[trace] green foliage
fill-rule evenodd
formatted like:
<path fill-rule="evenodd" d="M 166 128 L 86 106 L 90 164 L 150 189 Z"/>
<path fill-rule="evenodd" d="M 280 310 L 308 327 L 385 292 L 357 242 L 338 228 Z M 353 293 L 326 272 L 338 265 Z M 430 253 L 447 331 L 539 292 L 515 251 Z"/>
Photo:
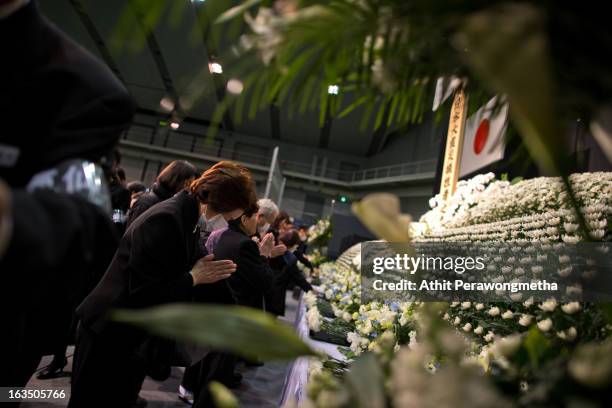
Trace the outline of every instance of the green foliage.
<path fill-rule="evenodd" d="M 215 349 L 227 351 L 249 358 L 258 358 L 262 360 L 289 360 L 300 356 L 316 354 L 295 333 L 289 326 L 283 324 L 273 317 L 263 312 L 250 308 L 235 306 L 216 306 L 193 304 L 172 304 L 140 310 L 118 310 L 112 313 L 111 318 L 117 321 L 137 325 L 156 334 L 174 339 L 192 342 Z"/>
<path fill-rule="evenodd" d="M 351 392 L 351 402 L 350 406 L 361 408 L 382 408 L 386 406 L 386 400 L 384 388 L 384 374 L 380 364 L 374 354 L 368 353 L 359 358 L 351 365 L 351 369 L 345 375 L 345 382 Z"/>
<path fill-rule="evenodd" d="M 534 366 L 538 366 L 546 353 L 550 348 L 550 342 L 536 327 L 532 327 L 528 332 L 523 344 L 526 351 L 529 357 L 530 363 Z"/>
<path fill-rule="evenodd" d="M 229 389 L 222 384 L 216 381 L 212 381 L 209 385 L 209 389 L 212 395 L 215 402 L 215 406 L 219 408 L 239 408 L 239 402 L 238 400 Z"/>
<path fill-rule="evenodd" d="M 348 333 L 355 330 L 355 325 L 351 322 L 347 322 L 340 318 L 333 318 L 330 320 L 322 319 L 319 332 L 311 332 L 310 336 L 314 339 L 338 345 L 348 345 L 347 337 Z"/>
<path fill-rule="evenodd" d="M 322 366 L 323 364 L 323 369 L 331 374 L 335 377 L 339 379 L 343 379 L 350 366 L 350 363 L 346 361 L 337 359 L 331 357 L 324 360 Z"/>
<path fill-rule="evenodd" d="M 599 50 L 612 46 L 612 36 L 598 2 L 588 7 L 574 2 L 544 2 L 532 0 L 518 3 L 508 0 L 455 2 L 418 0 L 408 2 L 401 0 L 266 1 L 248 0 L 240 3 L 224 0 L 208 0 L 197 11 L 199 27 L 207 46 L 224 64 L 224 76 L 242 79 L 245 89 L 239 96 L 228 94 L 212 121 L 217 124 L 227 111 L 233 110 L 234 119 L 252 118 L 260 111 L 274 104 L 288 110 L 290 116 L 310 110 L 318 111 L 321 126 L 328 117 L 343 117 L 361 108 L 361 128 L 387 126 L 402 127 L 422 120 L 430 110 L 437 78 L 444 78 L 447 86 L 451 78 L 460 78 L 468 94 L 469 111 L 474 111 L 494 94 L 505 94 L 510 104 L 512 119 L 531 155 L 543 170 L 563 175 L 569 171 L 563 144 L 559 142 L 563 120 L 580 117 L 588 121 L 602 104 L 610 100 L 612 82 L 609 78 L 610 63 Z M 130 0 L 118 24 L 114 44 L 144 46 L 146 38 L 139 30 L 152 30 L 155 25 L 167 20 L 174 24 L 193 7 L 185 2 L 168 2 L 164 0 Z M 340 85 L 340 95 L 328 95 L 327 89 L 330 84 Z M 137 14 L 140 24 L 135 24 L 130 14 Z"/>
<path fill-rule="evenodd" d="M 319 298 L 316 303 L 316 307 L 317 307 L 321 315 L 324 317 L 334 318 L 335 316 L 330 302 L 324 299 Z M 319 283 L 320 285 L 320 281 L 319 279 Z"/>
<path fill-rule="evenodd" d="M 599 309 L 600 309 L 603 315 L 609 324 L 612 324 L 612 303 L 607 302 L 609 303 L 602 303 L 598 305 Z"/>

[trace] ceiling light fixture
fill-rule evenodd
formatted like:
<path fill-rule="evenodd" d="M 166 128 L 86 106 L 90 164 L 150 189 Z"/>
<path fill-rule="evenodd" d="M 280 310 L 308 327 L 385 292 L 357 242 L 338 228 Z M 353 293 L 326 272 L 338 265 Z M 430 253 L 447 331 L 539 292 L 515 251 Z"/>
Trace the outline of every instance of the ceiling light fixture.
<path fill-rule="evenodd" d="M 329 85 L 328 88 L 328 94 L 333 95 L 338 95 L 339 91 L 339 86 L 337 85 Z"/>
<path fill-rule="evenodd" d="M 230 79 L 227 83 L 227 89 L 230 93 L 238 95 L 238 94 L 242 93 L 242 92 L 244 88 L 243 82 L 239 80 L 234 78 Z"/>
<path fill-rule="evenodd" d="M 160 105 L 163 110 L 167 112 L 170 112 L 174 110 L 175 105 L 172 99 L 168 97 L 163 97 L 160 101 Z"/>
<path fill-rule="evenodd" d="M 213 63 L 209 63 L 209 70 L 211 74 L 221 74 L 223 73 L 223 69 L 221 65 L 217 62 L 211 62 Z"/>
<path fill-rule="evenodd" d="M 170 125 L 171 129 L 176 130 L 180 127 L 180 124 L 177 122 L 171 122 Z"/>

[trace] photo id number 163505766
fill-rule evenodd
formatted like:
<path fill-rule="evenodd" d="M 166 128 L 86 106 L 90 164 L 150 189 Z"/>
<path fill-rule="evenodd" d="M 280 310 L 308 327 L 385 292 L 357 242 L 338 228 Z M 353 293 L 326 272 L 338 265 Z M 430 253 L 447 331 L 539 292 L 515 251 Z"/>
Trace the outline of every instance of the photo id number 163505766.
<path fill-rule="evenodd" d="M 63 399 L 67 397 L 65 389 L 39 389 L 17 388 L 11 388 L 7 387 L 2 393 L 4 398 L 2 398 L 3 402 L 6 402 L 14 400 L 40 400 Z"/>

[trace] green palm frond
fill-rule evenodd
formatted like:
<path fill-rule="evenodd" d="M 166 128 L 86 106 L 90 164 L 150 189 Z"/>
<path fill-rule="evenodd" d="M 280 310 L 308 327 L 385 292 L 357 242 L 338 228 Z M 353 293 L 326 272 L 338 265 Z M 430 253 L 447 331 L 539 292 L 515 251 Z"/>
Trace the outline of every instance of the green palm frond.
<path fill-rule="evenodd" d="M 559 142 L 560 120 L 581 116 L 587 122 L 597 108 L 612 99 L 611 64 L 601 51 L 612 45 L 612 36 L 598 2 L 588 7 L 573 2 L 489 0 L 452 1 L 444 0 L 319 0 L 247 1 L 207 0 L 199 12 L 200 25 L 206 36 L 207 45 L 224 64 L 224 77 L 241 79 L 246 86 L 240 95 L 228 95 L 215 116 L 222 119 L 228 109 L 239 120 L 245 117 L 252 118 L 272 104 L 283 107 L 292 114 L 318 110 L 320 126 L 329 117 L 344 117 L 358 109 L 361 114 L 360 127 L 401 126 L 422 121 L 431 108 L 436 82 L 439 78 L 460 78 L 468 96 L 468 114 L 479 108 L 495 94 L 506 94 L 510 100 L 512 120 L 532 155 L 546 172 L 567 173 L 566 155 Z M 145 28 L 181 14 L 164 0 L 129 0 L 130 7 L 143 9 Z M 129 33 L 129 19 L 118 24 L 118 33 Z M 327 88 L 332 84 L 340 87 L 339 95 L 328 95 Z M 596 47 L 583 47 L 586 33 Z M 533 47 L 540 47 L 544 53 L 533 52 Z M 514 25 L 516 35 L 506 31 Z M 435 115 L 439 119 L 445 116 L 442 112 Z"/>

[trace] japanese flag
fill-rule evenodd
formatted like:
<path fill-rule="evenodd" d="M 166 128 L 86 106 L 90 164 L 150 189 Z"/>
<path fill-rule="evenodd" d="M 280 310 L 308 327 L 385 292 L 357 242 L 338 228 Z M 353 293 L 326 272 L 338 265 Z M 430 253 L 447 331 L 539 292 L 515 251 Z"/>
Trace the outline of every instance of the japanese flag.
<path fill-rule="evenodd" d="M 463 177 L 488 165 L 503 158 L 505 145 L 503 139 L 507 127 L 508 109 L 508 103 L 505 104 L 495 112 L 493 108 L 496 104 L 496 96 L 467 119 L 465 127 L 464 140 L 460 165 L 460 177 Z"/>

